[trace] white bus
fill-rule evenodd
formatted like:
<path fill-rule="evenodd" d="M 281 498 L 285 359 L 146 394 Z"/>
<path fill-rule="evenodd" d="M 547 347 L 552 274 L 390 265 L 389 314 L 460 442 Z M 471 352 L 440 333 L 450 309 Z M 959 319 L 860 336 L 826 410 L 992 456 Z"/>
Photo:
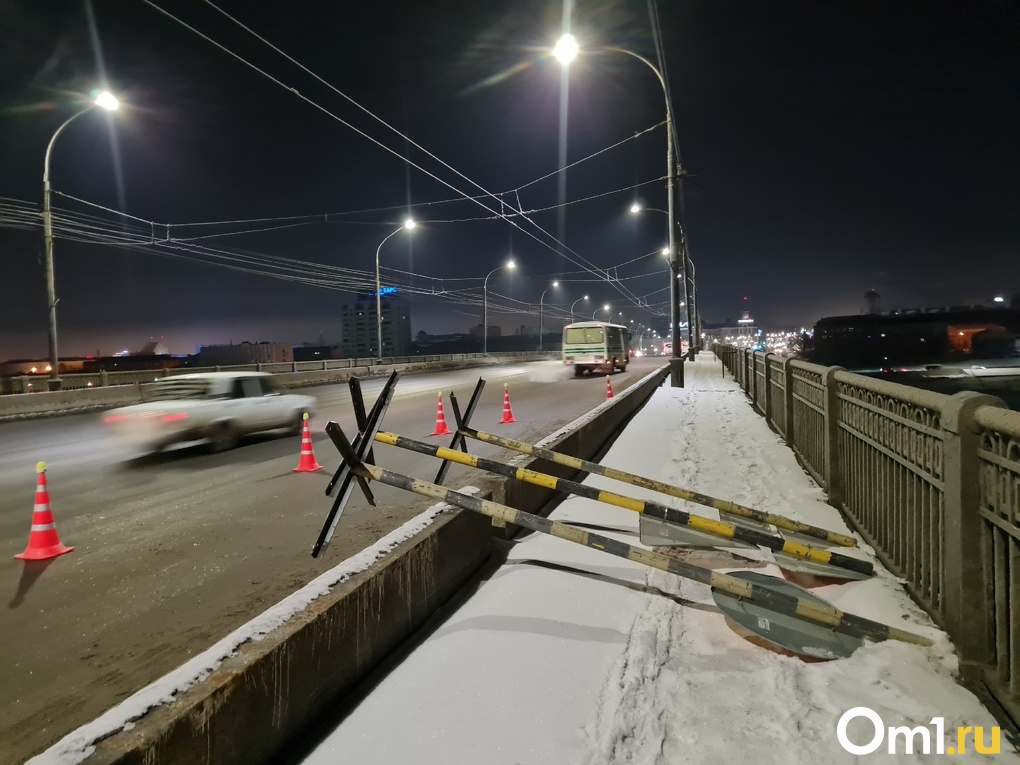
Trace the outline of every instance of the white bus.
<path fill-rule="evenodd" d="M 604 322 L 588 321 L 566 325 L 563 330 L 563 364 L 573 367 L 575 376 L 580 376 L 585 372 L 604 372 L 611 373 L 617 369 L 625 372 L 628 361 L 628 351 L 629 335 L 626 327 Z"/>

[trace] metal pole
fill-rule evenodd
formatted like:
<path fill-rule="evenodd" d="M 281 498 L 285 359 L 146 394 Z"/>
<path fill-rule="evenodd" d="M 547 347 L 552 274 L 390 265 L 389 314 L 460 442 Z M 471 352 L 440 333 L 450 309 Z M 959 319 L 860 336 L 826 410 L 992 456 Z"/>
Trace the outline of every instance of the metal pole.
<path fill-rule="evenodd" d="M 546 288 L 543 292 L 540 298 L 540 322 L 539 345 L 539 353 L 543 352 L 543 341 L 544 319 L 544 296 L 549 288 Z"/>
<path fill-rule="evenodd" d="M 676 245 L 675 229 L 676 225 L 675 206 L 675 147 L 671 103 L 664 77 L 657 67 L 644 57 L 627 49 L 619 48 L 611 48 L 610 50 L 627 54 L 641 61 L 653 71 L 659 80 L 664 95 L 666 112 L 667 146 L 667 179 L 669 230 L 669 259 L 671 266 L 670 284 L 671 328 L 672 356 L 675 360 L 681 356 L 680 339 L 678 330 L 680 301 L 676 275 L 679 271 L 678 253 Z M 674 374 L 674 387 L 677 387 L 676 378 Z"/>
<path fill-rule="evenodd" d="M 483 285 L 483 355 L 487 355 L 487 285 L 488 279 L 499 267 L 489 272 L 485 278 Z"/>
<path fill-rule="evenodd" d="M 390 238 L 405 228 L 407 226 L 402 226 L 387 235 L 382 241 L 377 248 L 375 261 L 376 281 L 377 334 L 377 359 L 383 359 L 382 332 L 381 297 L 380 264 L 380 252 L 383 245 Z"/>
<path fill-rule="evenodd" d="M 62 381 L 59 375 L 59 359 L 57 333 L 56 306 L 58 301 L 56 297 L 53 252 L 53 237 L 50 192 L 50 160 L 53 147 L 58 136 L 73 120 L 91 110 L 95 105 L 90 105 L 65 121 L 55 132 L 50 140 L 45 155 L 43 181 L 43 213 L 45 260 L 48 312 L 48 338 L 50 365 L 49 390 L 59 390 Z"/>

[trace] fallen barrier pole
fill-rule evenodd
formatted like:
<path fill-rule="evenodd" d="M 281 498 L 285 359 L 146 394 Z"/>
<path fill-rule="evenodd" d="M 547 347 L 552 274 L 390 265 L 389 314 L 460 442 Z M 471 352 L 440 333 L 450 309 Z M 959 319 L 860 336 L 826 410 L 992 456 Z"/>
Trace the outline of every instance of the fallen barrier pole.
<path fill-rule="evenodd" d="M 830 566 L 834 566 L 870 576 L 875 572 L 871 563 L 827 550 L 816 548 L 743 526 L 722 522 L 696 515 L 652 501 L 645 501 L 592 487 L 525 468 L 518 468 L 495 461 L 381 430 L 374 436 L 377 442 L 474 468 L 484 470 L 552 490 L 579 496 L 653 517 L 667 523 L 690 528 L 719 538 L 720 542 L 727 540 L 734 540 L 760 546 L 795 557 Z"/>
<path fill-rule="evenodd" d="M 679 561 L 664 555 L 562 523 L 546 519 L 503 505 L 456 492 L 437 485 L 364 463 L 337 422 L 329 421 L 326 430 L 353 474 L 424 496 L 437 499 L 473 512 L 552 536 L 705 584 L 747 602 L 751 601 L 764 608 L 856 637 L 865 637 L 877 640 L 891 639 L 928 647 L 933 643 L 923 636 L 869 619 L 842 611 L 828 604 L 790 595 L 787 582 L 787 591 L 781 591 L 742 579 Z M 363 449 L 369 439 L 365 438 L 359 446 Z"/>
<path fill-rule="evenodd" d="M 781 515 L 761 511 L 662 482 L 540 447 L 473 429 L 468 424 L 470 418 L 461 418 L 456 397 L 452 393 L 450 397 L 459 432 L 467 437 L 579 470 L 600 475 L 623 482 L 662 493 L 715 509 L 721 512 L 773 525 L 781 529 L 814 537 L 845 547 L 857 547 L 857 540 L 850 536 L 797 521 Z"/>

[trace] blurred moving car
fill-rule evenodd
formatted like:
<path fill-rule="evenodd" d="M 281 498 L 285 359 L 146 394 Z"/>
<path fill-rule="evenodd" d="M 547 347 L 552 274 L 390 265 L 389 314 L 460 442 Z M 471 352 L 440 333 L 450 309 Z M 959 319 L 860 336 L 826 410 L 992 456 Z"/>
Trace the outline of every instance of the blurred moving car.
<path fill-rule="evenodd" d="M 171 444 L 206 439 L 212 451 L 223 451 L 234 447 L 242 435 L 283 428 L 294 434 L 301 433 L 304 413 L 314 413 L 315 398 L 308 396 L 280 392 L 268 373 L 256 372 L 213 372 L 177 375 L 163 379 L 145 389 L 146 402 L 110 410 L 103 419 L 118 438 L 130 446 L 147 451 L 157 451 Z"/>

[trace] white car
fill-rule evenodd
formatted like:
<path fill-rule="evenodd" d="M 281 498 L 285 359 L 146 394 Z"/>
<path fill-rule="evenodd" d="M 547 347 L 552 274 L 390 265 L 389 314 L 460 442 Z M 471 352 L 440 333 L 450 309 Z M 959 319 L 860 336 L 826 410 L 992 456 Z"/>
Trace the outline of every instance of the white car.
<path fill-rule="evenodd" d="M 222 451 L 234 447 L 242 435 L 283 428 L 294 434 L 301 433 L 305 413 L 313 415 L 315 399 L 309 396 L 281 393 L 267 372 L 212 372 L 169 376 L 144 388 L 145 402 L 112 410 L 106 413 L 104 421 L 120 440 L 137 449 L 157 451 L 170 444 L 205 439 L 213 451 Z"/>

